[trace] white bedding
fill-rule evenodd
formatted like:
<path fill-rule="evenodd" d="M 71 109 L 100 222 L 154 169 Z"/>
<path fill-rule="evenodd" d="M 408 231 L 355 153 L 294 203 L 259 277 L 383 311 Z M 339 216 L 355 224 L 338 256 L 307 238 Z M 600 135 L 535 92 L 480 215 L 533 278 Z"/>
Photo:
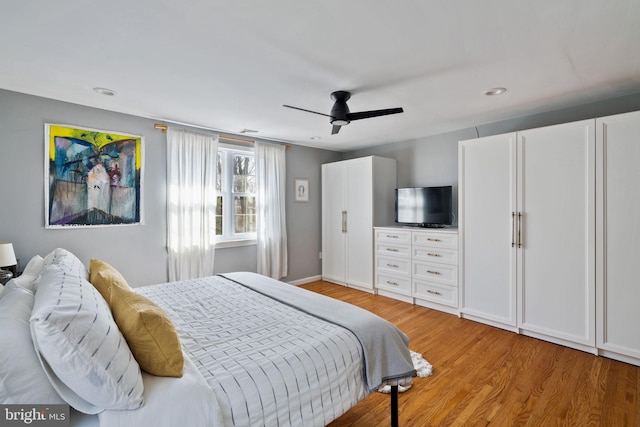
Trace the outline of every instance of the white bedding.
<path fill-rule="evenodd" d="M 98 415 L 85 415 L 70 409 L 71 425 L 75 427 L 168 426 L 324 426 L 344 413 L 369 393 L 390 382 L 401 385 L 409 384 L 415 372 L 408 349 L 408 337 L 390 323 L 360 308 L 253 273 L 230 273 L 224 277 L 218 276 L 137 288 L 137 292 L 150 298 L 168 314 L 175 326 L 184 355 L 183 377 L 157 377 L 134 369 L 140 389 L 135 409 L 96 403 Z M 66 367 L 71 359 L 68 354 L 88 356 L 72 363 L 72 376 L 61 381 L 87 402 L 98 394 L 90 387 L 95 387 L 97 377 L 81 372 L 81 366 L 105 373 L 112 364 L 107 357 L 114 352 L 112 346 L 101 352 L 104 339 L 91 344 L 89 352 L 78 345 L 88 343 L 86 331 L 93 331 L 98 318 L 112 322 L 99 330 L 106 337 L 119 330 L 108 309 L 104 310 L 96 290 L 86 279 L 87 271 L 78 258 L 64 249 L 57 248 L 43 260 L 45 265 L 37 278 L 37 286 L 24 291 L 34 306 L 14 312 L 5 308 L 3 314 L 25 326 L 12 342 L 12 349 L 19 339 L 33 350 L 35 336 L 30 329 L 40 319 L 50 320 L 52 315 L 40 316 L 35 310 L 37 299 L 48 308 L 50 303 L 63 326 L 64 339 L 50 347 L 62 353 L 44 352 L 48 363 Z M 7 391 L 2 399 L 5 404 L 21 390 L 22 377 L 12 378 L 4 375 L 2 379 Z M 29 372 L 42 370 L 40 363 L 35 356 L 26 368 Z M 0 296 L 0 302 L 13 305 L 6 288 Z M 128 348 L 124 339 L 120 339 L 117 349 Z M 72 309 L 62 312 L 61 301 Z M 81 310 L 88 311 L 84 317 L 76 314 Z M 111 396 L 111 390 L 103 393 L 108 400 Z M 41 380 L 50 385 L 42 371 Z M 23 289 L 15 287 L 15 296 Z M 94 355 L 108 356 L 99 360 Z M 100 385 L 98 392 L 106 390 Z"/>
<path fill-rule="evenodd" d="M 151 375 L 143 372 L 144 392 L 144 406 L 136 410 L 122 411 L 106 410 L 98 415 L 101 426 L 116 427 L 134 427 L 152 426 L 157 427 L 194 426 L 224 426 L 219 408 L 213 392 L 190 359 L 185 357 L 184 369 L 182 378 L 160 377 Z"/>
<path fill-rule="evenodd" d="M 323 426 L 341 415 L 368 394 L 363 377 L 362 349 L 356 337 L 347 330 L 304 313 L 221 277 L 220 276 L 138 288 L 139 292 L 153 300 L 166 311 L 175 323 L 186 356 L 192 360 L 213 391 L 221 412 L 224 425 L 248 426 L 252 425 L 281 426 Z"/>
<path fill-rule="evenodd" d="M 74 427 L 144 427 L 148 426 L 159 427 L 169 427 L 182 426 L 186 427 L 207 426 L 224 426 L 220 410 L 213 392 L 191 360 L 185 356 L 184 370 L 182 378 L 159 377 L 142 372 L 144 387 L 144 405 L 137 410 L 121 411 L 106 410 L 98 415 L 90 415 L 81 413 L 71 408 L 70 413 L 70 425 Z"/>
<path fill-rule="evenodd" d="M 142 287 L 135 290 L 151 299 L 166 311 L 173 321 L 180 338 L 185 358 L 183 378 L 163 378 L 143 373 L 145 403 L 142 408 L 130 411 L 104 411 L 98 416 L 102 427 L 151 426 L 324 426 L 344 413 L 370 393 L 365 376 L 363 348 L 357 336 L 348 330 L 282 303 L 224 277 L 215 276 L 204 278 Z M 94 426 L 96 419 L 72 417 L 72 425 Z M 410 377 L 396 382 L 406 385 Z"/>

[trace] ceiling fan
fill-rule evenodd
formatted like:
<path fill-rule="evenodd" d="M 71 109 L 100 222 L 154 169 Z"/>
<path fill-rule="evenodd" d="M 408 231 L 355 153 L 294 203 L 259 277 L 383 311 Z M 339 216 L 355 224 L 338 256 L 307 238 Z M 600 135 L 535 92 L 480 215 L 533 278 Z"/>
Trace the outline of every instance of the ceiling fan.
<path fill-rule="evenodd" d="M 395 108 L 376 110 L 357 112 L 351 113 L 347 104 L 347 101 L 351 98 L 351 93 L 347 91 L 336 91 L 331 93 L 331 98 L 335 101 L 331 109 L 330 114 L 326 114 L 288 105 L 282 105 L 285 107 L 330 117 L 330 123 L 333 125 L 331 135 L 337 134 L 342 126 L 348 125 L 351 121 L 356 120 L 381 116 L 400 113 L 403 113 L 403 108 Z"/>

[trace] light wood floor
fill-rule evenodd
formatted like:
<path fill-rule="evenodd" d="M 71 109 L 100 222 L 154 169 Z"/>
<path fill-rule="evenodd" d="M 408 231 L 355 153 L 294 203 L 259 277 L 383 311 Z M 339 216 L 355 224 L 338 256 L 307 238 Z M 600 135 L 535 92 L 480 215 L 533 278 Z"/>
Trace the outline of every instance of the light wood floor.
<path fill-rule="evenodd" d="M 414 379 L 414 386 L 399 397 L 400 426 L 616 426 L 640 426 L 640 367 L 604 358 L 467 320 L 448 314 L 324 282 L 313 282 L 301 287 L 360 306 L 394 323 L 410 337 L 410 349 L 423 355 L 434 367 L 432 377 Z M 389 426 L 389 395 L 373 393 L 333 423 L 329 427 L 354 426 Z"/>

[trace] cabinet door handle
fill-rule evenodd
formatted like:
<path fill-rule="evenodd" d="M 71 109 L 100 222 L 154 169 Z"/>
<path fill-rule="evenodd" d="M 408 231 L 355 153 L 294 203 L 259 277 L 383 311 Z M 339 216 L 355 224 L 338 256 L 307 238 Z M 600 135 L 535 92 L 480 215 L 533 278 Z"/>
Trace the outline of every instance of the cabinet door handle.
<path fill-rule="evenodd" d="M 435 257 L 440 257 L 443 255 L 436 253 L 427 253 L 428 256 Z"/>
<path fill-rule="evenodd" d="M 441 240 L 442 239 L 434 238 L 427 238 L 428 241 L 440 242 Z"/>
<path fill-rule="evenodd" d="M 386 235 L 387 238 L 392 238 L 396 239 L 400 237 L 396 235 Z"/>
<path fill-rule="evenodd" d="M 346 233 L 347 231 L 347 211 L 342 211 L 342 233 Z"/>
<path fill-rule="evenodd" d="M 429 290 L 427 290 L 428 293 L 436 295 L 441 295 L 441 293 L 437 291 Z"/>
<path fill-rule="evenodd" d="M 399 268 L 399 266 L 395 264 L 387 264 L 388 267 L 393 268 Z"/>
<path fill-rule="evenodd" d="M 427 270 L 427 274 L 428 273 L 436 275 L 440 275 L 443 273 L 436 271 Z"/>
<path fill-rule="evenodd" d="M 511 246 L 514 247 L 516 246 L 515 237 L 515 230 L 516 224 L 515 219 L 516 213 L 514 212 L 512 212 L 512 220 L 511 239 Z"/>
<path fill-rule="evenodd" d="M 518 215 L 518 241 L 517 245 L 519 249 L 520 248 L 522 247 L 522 218 L 523 216 L 521 212 L 519 212 Z"/>
<path fill-rule="evenodd" d="M 385 282 L 390 285 L 397 286 L 398 286 L 400 285 L 396 282 L 389 281 Z"/>
<path fill-rule="evenodd" d="M 386 248 L 387 251 L 394 252 L 398 252 L 398 249 L 392 248 Z"/>

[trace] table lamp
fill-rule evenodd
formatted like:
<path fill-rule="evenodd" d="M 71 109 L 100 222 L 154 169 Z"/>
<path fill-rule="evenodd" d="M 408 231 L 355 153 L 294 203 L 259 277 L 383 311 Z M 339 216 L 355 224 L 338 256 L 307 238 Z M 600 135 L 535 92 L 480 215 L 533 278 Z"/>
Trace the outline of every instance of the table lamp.
<path fill-rule="evenodd" d="M 2 269 L 4 267 L 8 267 L 15 266 L 17 263 L 12 243 L 0 243 L 0 283 L 4 285 L 7 282 L 13 277 L 13 273 L 11 271 Z"/>

